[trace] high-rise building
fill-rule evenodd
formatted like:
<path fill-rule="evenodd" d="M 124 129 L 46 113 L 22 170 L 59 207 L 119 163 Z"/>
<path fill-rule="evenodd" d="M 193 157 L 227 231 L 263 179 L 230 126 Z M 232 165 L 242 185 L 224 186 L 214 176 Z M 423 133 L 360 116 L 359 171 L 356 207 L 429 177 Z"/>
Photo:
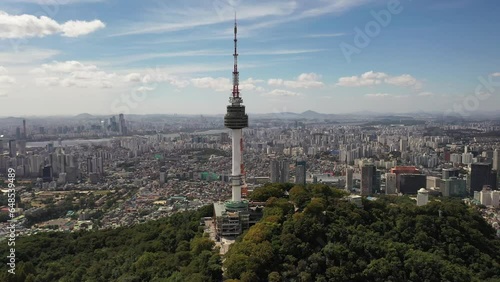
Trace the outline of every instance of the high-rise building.
<path fill-rule="evenodd" d="M 400 193 L 405 194 L 417 194 L 418 190 L 422 188 L 426 187 L 426 175 L 420 174 L 400 174 L 402 175 L 398 175 L 399 191 Z"/>
<path fill-rule="evenodd" d="M 26 125 L 26 121 L 27 120 L 23 119 L 23 130 L 22 137 L 23 139 L 27 139 L 27 132 Z"/>
<path fill-rule="evenodd" d="M 396 194 L 397 192 L 397 175 L 394 173 L 386 173 L 386 194 L 389 195 Z"/>
<path fill-rule="evenodd" d="M 160 171 L 159 177 L 159 181 L 160 185 L 161 185 L 165 184 L 166 180 L 166 172 L 164 171 Z"/>
<path fill-rule="evenodd" d="M 368 195 L 372 194 L 372 191 L 374 187 L 374 182 L 376 170 L 376 169 L 375 165 L 367 164 L 362 167 L 361 172 L 361 195 L 365 196 Z"/>
<path fill-rule="evenodd" d="M 353 188 L 353 169 L 351 167 L 347 167 L 349 168 L 346 168 L 346 184 L 345 189 L 349 192 L 351 192 Z"/>
<path fill-rule="evenodd" d="M 19 140 L 20 140 L 22 135 L 21 134 L 21 129 L 22 128 L 18 127 L 16 129 L 16 139 Z"/>
<path fill-rule="evenodd" d="M 12 157 L 16 157 L 17 153 L 17 151 L 16 140 L 9 140 L 9 156 Z"/>
<path fill-rule="evenodd" d="M 115 132 L 119 132 L 119 127 L 115 116 L 112 116 L 109 121 L 109 131 Z"/>
<path fill-rule="evenodd" d="M 405 139 L 401 139 L 400 142 L 400 148 L 399 148 L 401 152 L 405 152 L 407 150 L 408 146 L 408 140 Z"/>
<path fill-rule="evenodd" d="M 496 208 L 498 208 L 500 205 L 500 191 L 492 191 L 491 194 L 491 205 Z"/>
<path fill-rule="evenodd" d="M 467 164 L 468 165 L 473 163 L 473 161 L 474 155 L 471 153 L 463 153 L 462 156 L 462 162 L 463 164 Z"/>
<path fill-rule="evenodd" d="M 454 164 L 461 164 L 462 162 L 462 155 L 460 154 L 454 153 L 450 155 L 450 162 L 452 162 Z"/>
<path fill-rule="evenodd" d="M 290 176 L 289 171 L 289 162 L 286 160 L 271 160 L 271 182 L 274 183 L 288 183 L 289 181 Z"/>
<path fill-rule="evenodd" d="M 42 173 L 42 177 L 44 182 L 51 182 L 53 179 L 53 170 L 52 166 L 49 165 L 44 167 Z"/>
<path fill-rule="evenodd" d="M 17 144 L 19 148 L 19 151 L 20 155 L 26 156 L 26 140 L 22 139 L 20 140 L 19 141 L 18 139 Z"/>
<path fill-rule="evenodd" d="M 427 180 L 426 189 L 429 190 L 431 188 L 441 188 L 441 178 L 433 176 L 427 176 Z"/>
<path fill-rule="evenodd" d="M 46 145 L 46 149 L 49 154 L 53 152 L 54 150 L 54 144 L 55 143 L 51 142 Z"/>
<path fill-rule="evenodd" d="M 493 170 L 497 171 L 497 173 L 500 172 L 500 150 L 496 148 L 493 154 Z"/>
<path fill-rule="evenodd" d="M 122 135 L 127 135 L 127 129 L 124 116 L 123 114 L 119 114 L 119 123 L 118 125 L 119 129 L 119 133 Z"/>
<path fill-rule="evenodd" d="M 103 158 L 99 157 L 97 158 L 95 158 L 96 168 L 96 173 L 100 175 L 104 174 L 104 169 Z"/>
<path fill-rule="evenodd" d="M 71 166 L 70 166 L 66 168 L 66 181 L 70 183 L 77 183 L 80 179 L 80 172 L 78 168 Z"/>
<path fill-rule="evenodd" d="M 480 202 L 482 205 L 489 206 L 492 204 L 492 200 L 491 195 L 492 190 L 489 188 L 483 188 L 480 192 Z"/>
<path fill-rule="evenodd" d="M 66 173 L 60 173 L 57 181 L 58 184 L 65 184 L 67 182 L 66 177 L 67 176 Z"/>
<path fill-rule="evenodd" d="M 376 169 L 376 166 L 375 169 L 373 183 L 372 193 L 375 194 L 380 194 L 381 190 L 381 171 Z"/>
<path fill-rule="evenodd" d="M 93 159 L 90 157 L 88 157 L 87 160 L 87 174 L 90 174 L 96 172 L 96 167 L 97 165 L 95 163 L 94 159 Z"/>
<path fill-rule="evenodd" d="M 459 172 L 461 171 L 457 168 L 452 168 L 448 169 L 443 169 L 442 172 L 442 179 L 448 179 L 452 177 L 459 177 Z"/>
<path fill-rule="evenodd" d="M 455 177 L 453 177 L 446 179 L 442 180 L 443 182 L 443 187 L 441 190 L 443 196 L 448 197 L 465 197 L 467 193 L 466 184 L 466 180 L 462 179 L 459 179 Z"/>
<path fill-rule="evenodd" d="M 306 183 L 306 162 L 304 161 L 297 161 L 296 164 L 296 168 L 295 172 L 296 176 L 295 183 L 301 185 L 305 185 Z"/>
<path fill-rule="evenodd" d="M 280 162 L 277 160 L 271 160 L 270 165 L 271 174 L 270 179 L 272 183 L 279 183 L 280 181 Z"/>
<path fill-rule="evenodd" d="M 492 172 L 492 164 L 486 163 L 475 163 L 471 165 L 471 182 L 470 189 L 469 193 L 472 195 L 474 191 L 482 191 L 484 186 L 496 187 L 496 178 Z"/>

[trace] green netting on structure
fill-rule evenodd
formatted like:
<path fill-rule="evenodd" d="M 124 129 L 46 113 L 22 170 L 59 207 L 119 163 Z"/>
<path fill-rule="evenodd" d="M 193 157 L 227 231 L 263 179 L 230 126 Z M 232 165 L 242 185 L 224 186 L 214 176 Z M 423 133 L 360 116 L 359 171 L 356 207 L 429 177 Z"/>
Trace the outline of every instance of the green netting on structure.
<path fill-rule="evenodd" d="M 240 210 L 244 210 L 248 209 L 248 201 L 244 200 L 245 201 L 234 202 L 236 201 L 226 201 L 225 204 L 226 210 L 233 210 L 231 211 Z"/>
<path fill-rule="evenodd" d="M 220 178 L 218 174 L 213 173 L 209 172 L 202 172 L 201 175 L 201 180 L 211 181 L 218 180 L 220 179 L 218 178 Z"/>

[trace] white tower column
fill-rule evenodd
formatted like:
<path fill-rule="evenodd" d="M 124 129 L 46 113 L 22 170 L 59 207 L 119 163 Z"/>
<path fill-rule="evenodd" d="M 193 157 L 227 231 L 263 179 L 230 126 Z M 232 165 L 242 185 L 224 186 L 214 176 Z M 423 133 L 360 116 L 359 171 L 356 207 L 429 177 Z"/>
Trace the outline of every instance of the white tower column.
<path fill-rule="evenodd" d="M 232 201 L 241 201 L 241 158 L 242 160 L 241 151 L 241 144 L 240 144 L 242 137 L 242 129 L 233 129 L 232 132 L 232 182 Z"/>

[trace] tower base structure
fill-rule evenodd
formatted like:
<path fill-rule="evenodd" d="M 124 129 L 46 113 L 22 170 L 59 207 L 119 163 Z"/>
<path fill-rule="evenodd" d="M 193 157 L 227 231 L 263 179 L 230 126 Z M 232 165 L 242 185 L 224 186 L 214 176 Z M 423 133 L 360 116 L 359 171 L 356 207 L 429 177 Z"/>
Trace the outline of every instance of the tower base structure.
<path fill-rule="evenodd" d="M 215 228 L 216 232 L 216 239 L 219 240 L 223 237 L 235 237 L 241 235 L 244 231 L 257 223 L 262 218 L 263 212 L 262 213 L 263 207 L 254 205 L 245 200 L 240 201 L 234 201 L 218 202 L 214 203 Z"/>

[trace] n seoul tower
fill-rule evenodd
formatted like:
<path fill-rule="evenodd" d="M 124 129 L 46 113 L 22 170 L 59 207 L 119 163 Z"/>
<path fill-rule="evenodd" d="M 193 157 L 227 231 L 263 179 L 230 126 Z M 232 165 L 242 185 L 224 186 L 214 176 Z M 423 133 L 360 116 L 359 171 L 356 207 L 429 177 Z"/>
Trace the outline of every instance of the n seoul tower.
<path fill-rule="evenodd" d="M 241 104 L 244 102 L 240 96 L 239 85 L 238 57 L 237 48 L 237 26 L 236 17 L 235 15 L 234 38 L 234 62 L 232 95 L 229 100 L 230 105 L 227 106 L 227 113 L 224 118 L 224 123 L 225 127 L 231 129 L 232 143 L 232 173 L 231 177 L 232 193 L 232 202 L 241 202 L 241 190 L 243 182 L 242 172 L 243 168 L 242 159 L 242 154 L 243 142 L 242 129 L 248 127 L 248 116 L 245 112 L 245 106 Z"/>

